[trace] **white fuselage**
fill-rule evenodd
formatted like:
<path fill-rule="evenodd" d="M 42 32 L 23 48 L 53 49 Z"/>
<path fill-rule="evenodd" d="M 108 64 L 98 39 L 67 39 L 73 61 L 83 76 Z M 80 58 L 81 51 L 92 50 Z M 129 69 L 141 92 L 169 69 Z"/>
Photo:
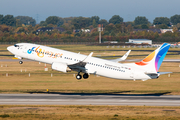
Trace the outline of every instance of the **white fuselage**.
<path fill-rule="evenodd" d="M 13 53 L 16 57 L 21 58 L 26 58 L 32 60 L 46 63 L 50 64 L 57 63 L 63 63 L 69 65 L 75 64 L 83 60 L 88 56 L 80 54 L 67 51 L 59 49 L 49 47 L 35 44 L 25 43 L 21 43 L 18 48 L 13 46 L 8 47 L 8 50 Z M 90 57 L 90 58 L 85 66 L 85 71 L 80 71 L 82 72 L 90 74 L 94 74 L 111 78 L 129 80 L 144 80 L 151 79 L 153 78 L 146 74 L 145 75 L 145 71 L 141 69 L 139 69 L 133 66 L 121 64 L 120 63 L 112 62 L 111 61 L 93 57 Z"/>

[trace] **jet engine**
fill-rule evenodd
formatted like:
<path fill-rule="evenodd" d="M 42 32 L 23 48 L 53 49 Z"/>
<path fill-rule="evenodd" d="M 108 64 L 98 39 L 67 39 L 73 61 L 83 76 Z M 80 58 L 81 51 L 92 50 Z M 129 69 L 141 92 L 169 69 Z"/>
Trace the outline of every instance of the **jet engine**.
<path fill-rule="evenodd" d="M 64 63 L 53 63 L 52 65 L 52 69 L 55 70 L 66 73 L 66 72 L 70 72 L 72 70 Z"/>

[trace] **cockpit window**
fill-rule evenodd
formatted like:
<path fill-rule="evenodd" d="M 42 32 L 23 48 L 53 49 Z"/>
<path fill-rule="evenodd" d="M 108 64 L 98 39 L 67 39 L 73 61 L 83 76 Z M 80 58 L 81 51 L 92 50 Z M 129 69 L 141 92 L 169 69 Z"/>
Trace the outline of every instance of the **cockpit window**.
<path fill-rule="evenodd" d="M 15 45 L 13 46 L 18 47 L 20 46 L 15 44 Z"/>

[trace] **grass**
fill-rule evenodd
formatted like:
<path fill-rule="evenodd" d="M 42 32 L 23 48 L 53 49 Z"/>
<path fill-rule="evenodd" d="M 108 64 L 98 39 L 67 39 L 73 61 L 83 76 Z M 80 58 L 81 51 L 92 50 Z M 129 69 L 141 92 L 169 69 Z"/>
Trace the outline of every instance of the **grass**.
<path fill-rule="evenodd" d="M 1 62 L 2 65 L 7 64 L 8 67 L 1 67 L 0 72 L 0 93 L 14 93 L 21 92 L 19 93 L 40 92 L 45 92 L 47 88 L 51 92 L 75 93 L 105 93 L 128 94 L 156 94 L 161 93 L 176 94 L 180 94 L 180 90 L 179 86 L 180 82 L 179 74 L 180 72 L 179 67 L 179 63 L 169 63 L 167 62 L 162 64 L 160 71 L 170 71 L 174 72 L 170 77 L 167 75 L 161 75 L 160 78 L 144 81 L 137 81 L 119 80 L 102 77 L 98 76 L 90 75 L 90 78 L 86 80 L 82 79 L 83 80 L 76 80 L 75 75 L 77 74 L 74 72 L 66 74 L 51 70 L 51 65 L 46 65 L 47 68 L 49 68 L 49 71 L 45 72 L 43 63 L 39 64 L 38 62 L 25 62 L 21 65 L 17 62 Z M 9 73 L 7 78 L 6 73 Z M 30 72 L 30 77 L 28 76 Z M 52 77 L 50 76 L 52 72 Z M 22 73 L 21 71 L 22 68 Z"/>
<path fill-rule="evenodd" d="M 18 61 L 8 62 L 4 61 L 0 61 L 0 92 L 2 93 L 27 92 L 38 92 L 36 91 L 43 92 L 48 89 L 52 92 L 64 92 L 64 93 L 68 92 L 77 93 L 75 92 L 82 93 L 108 93 L 131 94 L 154 94 L 161 93 L 176 94 L 180 94 L 180 89 L 178 85 L 180 84 L 180 80 L 179 75 L 180 71 L 179 67 L 179 63 L 173 63 L 163 62 L 163 63 L 159 71 L 169 71 L 173 72 L 169 78 L 168 75 L 161 75 L 159 79 L 148 80 L 143 82 L 144 81 L 126 81 L 113 79 L 91 75 L 89 79 L 85 80 L 78 81 L 74 76 L 78 73 L 73 72 L 66 74 L 51 70 L 51 65 L 45 65 L 50 70 L 47 72 L 44 71 L 45 64 L 43 63 L 39 64 L 39 62 L 29 62 L 25 61 L 21 66 Z M 72 51 L 85 50 L 82 54 L 89 54 L 90 50 L 98 50 L 93 56 L 100 54 L 101 56 L 122 55 L 127 51 L 102 51 L 111 49 L 112 50 L 123 49 L 127 50 L 130 48 L 108 48 L 105 46 L 96 46 L 74 45 L 54 45 L 51 47 L 55 47 Z M 10 54 L 6 49 L 7 45 L 0 45 L 0 54 Z M 132 51 L 130 55 L 145 55 L 150 53 L 146 51 L 136 52 Z M 179 55 L 167 55 L 166 59 L 167 58 L 173 58 L 179 59 Z M 139 56 L 130 56 L 129 59 L 140 59 L 144 58 L 143 56 L 137 57 Z M 154 50 L 156 48 L 131 48 L 136 50 L 143 49 Z M 1 56 L 0 59 L 10 59 L 13 57 L 7 57 Z M 174 50 L 179 50 L 179 48 L 170 48 Z M 6 77 L 6 73 L 8 73 L 8 77 Z M 51 78 L 51 72 L 53 76 Z M 28 76 L 30 72 L 30 77 Z"/>
<path fill-rule="evenodd" d="M 76 106 L 72 105 L 68 105 L 64 106 L 63 105 L 57 106 L 58 105 L 53 106 L 45 105 L 1 105 L 0 108 L 0 119 L 7 119 L 12 120 L 10 119 L 21 120 L 25 119 L 28 120 L 32 120 L 49 119 L 70 120 L 74 119 L 83 120 L 91 119 L 96 120 L 117 120 L 121 119 L 136 120 L 140 120 L 138 119 L 145 120 L 149 120 L 156 119 L 160 120 L 169 119 L 173 119 L 177 120 L 180 119 L 180 107 L 162 107 L 134 106 L 92 106 L 94 105 L 80 106 L 76 105 Z"/>

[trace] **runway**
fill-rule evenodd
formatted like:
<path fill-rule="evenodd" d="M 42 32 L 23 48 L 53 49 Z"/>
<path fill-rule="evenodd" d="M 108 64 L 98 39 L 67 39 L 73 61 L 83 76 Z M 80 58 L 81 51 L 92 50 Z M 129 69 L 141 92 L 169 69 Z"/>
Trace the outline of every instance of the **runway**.
<path fill-rule="evenodd" d="M 124 105 L 147 106 L 180 106 L 180 95 L 134 95 L 124 95 L 102 94 L 64 94 L 50 94 L 46 93 L 48 94 L 0 94 L 0 104 L 3 105 L 3 104 L 10 105 Z"/>

